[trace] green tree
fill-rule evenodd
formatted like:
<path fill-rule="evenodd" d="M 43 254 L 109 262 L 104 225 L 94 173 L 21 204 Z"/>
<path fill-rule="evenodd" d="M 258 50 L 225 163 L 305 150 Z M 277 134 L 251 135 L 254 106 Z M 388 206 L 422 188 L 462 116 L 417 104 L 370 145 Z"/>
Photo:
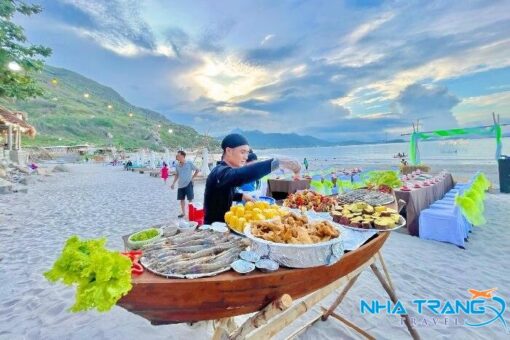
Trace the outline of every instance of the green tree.
<path fill-rule="evenodd" d="M 42 58 L 47 57 L 51 55 L 51 49 L 40 45 L 34 45 L 28 44 L 23 28 L 12 21 L 13 16 L 17 13 L 28 16 L 39 13 L 43 10 L 39 5 L 27 4 L 23 1 L 11 0 L 0 0 L 0 98 L 7 98 L 24 99 L 41 95 L 43 91 L 34 78 L 33 74 L 41 70 L 44 64 Z M 19 65 L 20 69 L 16 70 Z"/>

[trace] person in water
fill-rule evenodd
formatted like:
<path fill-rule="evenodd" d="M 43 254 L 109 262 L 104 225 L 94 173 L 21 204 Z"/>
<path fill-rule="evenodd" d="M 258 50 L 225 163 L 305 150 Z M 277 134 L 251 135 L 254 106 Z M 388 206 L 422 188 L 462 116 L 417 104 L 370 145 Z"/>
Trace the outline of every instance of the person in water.
<path fill-rule="evenodd" d="M 246 138 L 239 134 L 230 134 L 224 138 L 221 144 L 223 151 L 222 160 L 211 172 L 207 178 L 206 183 L 204 197 L 204 224 L 211 224 L 214 222 L 224 222 L 224 214 L 229 211 L 233 201 L 242 201 L 244 194 L 235 192 L 236 187 L 258 180 L 275 170 L 281 167 L 290 170 L 296 174 L 299 174 L 301 168 L 298 162 L 294 160 L 275 158 L 257 162 L 245 166 L 250 150 L 249 144 Z"/>

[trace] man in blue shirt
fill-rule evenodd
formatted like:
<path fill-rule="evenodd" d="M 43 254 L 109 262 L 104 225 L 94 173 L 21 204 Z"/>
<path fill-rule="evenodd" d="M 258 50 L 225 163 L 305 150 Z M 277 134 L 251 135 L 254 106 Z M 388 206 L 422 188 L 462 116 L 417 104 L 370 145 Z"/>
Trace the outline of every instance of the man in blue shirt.
<path fill-rule="evenodd" d="M 230 208 L 233 201 L 241 201 L 243 197 L 241 193 L 236 193 L 235 189 L 243 184 L 255 181 L 267 175 L 280 167 L 289 169 L 297 175 L 300 170 L 300 166 L 298 162 L 292 160 L 280 159 L 275 158 L 244 166 L 247 160 L 250 149 L 248 142 L 244 136 L 237 134 L 230 134 L 224 138 L 221 144 L 223 151 L 222 161 L 213 169 L 207 178 L 204 197 L 205 224 L 210 224 L 214 222 L 224 222 L 224 215 Z"/>

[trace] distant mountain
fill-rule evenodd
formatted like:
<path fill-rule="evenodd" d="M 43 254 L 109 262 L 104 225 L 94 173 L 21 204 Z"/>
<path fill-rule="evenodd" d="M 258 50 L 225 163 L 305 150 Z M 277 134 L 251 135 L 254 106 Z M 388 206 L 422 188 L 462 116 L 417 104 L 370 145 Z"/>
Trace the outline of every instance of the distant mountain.
<path fill-rule="evenodd" d="M 247 131 L 237 129 L 232 132 L 243 134 L 247 138 L 251 146 L 258 149 L 273 148 L 297 148 L 308 147 L 331 146 L 336 144 L 310 136 L 304 135 L 300 135 L 293 133 L 265 133 L 257 130 Z"/>
<path fill-rule="evenodd" d="M 47 66 L 37 77 L 45 90 L 45 94 L 40 98 L 24 101 L 19 101 L 14 103 L 0 99 L 0 104 L 10 109 L 28 112 L 28 122 L 36 127 L 38 133 L 35 139 L 23 138 L 23 146 L 74 145 L 87 143 L 98 146 L 112 145 L 127 149 L 132 149 L 145 147 L 159 151 L 165 147 L 174 148 L 180 147 L 191 148 L 206 145 L 211 149 L 219 146 L 217 139 L 200 135 L 197 131 L 190 127 L 174 123 L 161 114 L 147 109 L 136 107 L 129 103 L 118 93 L 113 89 L 100 84 L 77 73 L 64 69 Z"/>

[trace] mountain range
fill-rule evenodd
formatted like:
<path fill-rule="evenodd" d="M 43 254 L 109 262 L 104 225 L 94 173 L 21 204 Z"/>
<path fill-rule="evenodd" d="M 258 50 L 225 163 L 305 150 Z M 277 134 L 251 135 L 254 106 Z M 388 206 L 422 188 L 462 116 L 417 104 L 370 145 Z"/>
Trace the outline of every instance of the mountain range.
<path fill-rule="evenodd" d="M 100 84 L 77 73 L 64 69 L 49 66 L 45 66 L 42 72 L 36 76 L 44 89 L 44 95 L 38 98 L 24 101 L 9 101 L 5 99 L 0 99 L 0 104 L 10 109 L 23 111 L 27 113 L 29 123 L 37 129 L 37 135 L 34 139 L 26 138 L 22 140 L 24 146 L 75 145 L 88 143 L 97 146 L 106 146 L 111 145 L 125 149 L 149 148 L 155 150 L 161 150 L 166 147 L 171 148 L 196 148 L 202 146 L 207 146 L 211 149 L 218 148 L 219 144 L 215 138 L 201 135 L 191 127 L 174 123 L 160 113 L 135 106 L 126 101 L 121 95 L 111 88 Z"/>

